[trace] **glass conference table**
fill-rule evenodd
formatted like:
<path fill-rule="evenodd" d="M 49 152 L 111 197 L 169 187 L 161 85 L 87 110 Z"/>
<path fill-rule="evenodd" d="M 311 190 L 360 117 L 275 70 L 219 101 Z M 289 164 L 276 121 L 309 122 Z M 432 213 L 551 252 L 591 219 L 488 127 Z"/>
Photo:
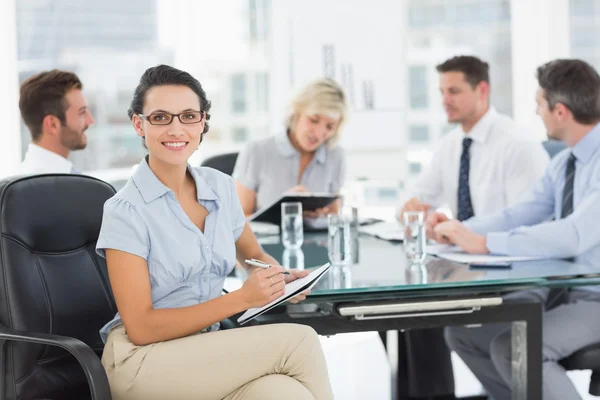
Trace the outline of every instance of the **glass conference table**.
<path fill-rule="evenodd" d="M 297 305 L 290 304 L 276 308 L 256 319 L 262 324 L 292 322 L 310 325 L 321 335 L 368 331 L 387 331 L 504 322 L 512 323 L 512 354 L 513 360 L 512 399 L 541 400 L 541 329 L 542 307 L 540 303 L 506 300 L 502 296 L 510 292 L 547 287 L 571 287 L 589 285 L 600 285 L 600 266 L 587 266 L 560 260 L 545 260 L 513 263 L 509 269 L 473 269 L 466 265 L 431 257 L 421 266 L 409 266 L 404 256 L 401 244 L 389 242 L 361 234 L 355 244 L 354 264 L 347 267 L 334 267 L 316 284 L 307 300 Z M 318 266 L 328 262 L 327 237 L 325 233 L 306 234 L 302 252 L 305 267 Z M 277 235 L 259 239 L 264 249 L 284 265 L 288 257 Z M 396 398 L 397 389 L 392 377 L 392 395 Z M 396 363 L 389 355 L 392 366 Z"/>

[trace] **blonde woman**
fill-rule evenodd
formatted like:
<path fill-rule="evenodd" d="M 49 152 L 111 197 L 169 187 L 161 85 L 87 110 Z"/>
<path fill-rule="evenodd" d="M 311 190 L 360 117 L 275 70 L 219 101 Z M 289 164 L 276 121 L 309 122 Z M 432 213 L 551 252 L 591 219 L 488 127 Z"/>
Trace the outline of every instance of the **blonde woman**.
<path fill-rule="evenodd" d="M 343 150 L 336 145 L 339 138 L 340 129 L 347 116 L 346 98 L 341 87 L 332 79 L 319 79 L 306 86 L 292 99 L 290 110 L 286 119 L 286 131 L 263 140 L 252 142 L 240 153 L 233 174 L 237 191 L 244 213 L 248 216 L 278 198 L 282 193 L 290 191 L 303 191 L 338 194 L 343 184 L 345 177 L 345 166 Z M 332 212 L 337 212 L 338 201 L 330 206 L 313 212 L 305 212 L 306 217 L 317 217 Z"/>

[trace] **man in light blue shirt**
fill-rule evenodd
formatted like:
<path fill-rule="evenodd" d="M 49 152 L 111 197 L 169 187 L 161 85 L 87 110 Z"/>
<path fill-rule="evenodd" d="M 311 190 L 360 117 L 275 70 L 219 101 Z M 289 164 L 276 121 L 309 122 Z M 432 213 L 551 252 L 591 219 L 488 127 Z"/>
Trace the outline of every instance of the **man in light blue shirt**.
<path fill-rule="evenodd" d="M 555 60 L 538 68 L 537 74 L 540 87 L 537 94 L 537 112 L 543 120 L 550 137 L 564 141 L 570 147 L 553 158 L 544 176 L 523 201 L 486 218 L 473 218 L 462 223 L 450 220 L 439 214 L 430 215 L 427 225 L 429 236 L 441 242 L 453 243 L 470 253 L 489 253 L 519 256 L 546 256 L 554 258 L 573 258 L 580 263 L 600 263 L 600 229 L 596 227 L 600 217 L 600 76 L 591 66 L 581 60 Z M 570 290 L 565 301 L 558 305 L 553 304 L 553 293 L 547 289 L 510 294 L 511 298 L 533 298 L 545 304 L 543 323 L 543 399 L 581 399 L 558 361 L 582 348 L 600 341 L 600 319 L 594 318 L 600 311 L 600 287 L 586 287 Z M 475 329 L 455 327 L 446 329 L 446 338 L 449 346 L 459 354 L 495 400 L 510 399 L 511 363 L 511 348 L 510 327 L 505 324 L 494 324 Z"/>

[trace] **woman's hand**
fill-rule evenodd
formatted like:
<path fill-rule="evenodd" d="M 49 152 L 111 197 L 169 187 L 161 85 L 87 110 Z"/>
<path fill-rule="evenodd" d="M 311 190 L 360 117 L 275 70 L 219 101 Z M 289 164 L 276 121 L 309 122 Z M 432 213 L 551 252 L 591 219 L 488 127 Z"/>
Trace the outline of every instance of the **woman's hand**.
<path fill-rule="evenodd" d="M 296 193 L 303 192 L 308 192 L 308 191 L 304 186 L 300 185 L 296 185 L 288 190 L 288 192 Z"/>
<path fill-rule="evenodd" d="M 305 211 L 303 212 L 303 216 L 307 218 L 317 218 L 325 216 L 332 213 L 333 211 L 330 206 L 325 206 L 327 207 L 320 208 L 313 211 Z"/>
<path fill-rule="evenodd" d="M 289 270 L 290 275 L 284 275 L 285 282 L 288 283 L 300 278 L 307 276 L 310 272 L 306 270 Z M 295 304 L 306 299 L 306 296 L 310 294 L 310 289 L 303 292 L 290 299 L 290 302 Z"/>
<path fill-rule="evenodd" d="M 265 269 L 257 267 L 244 283 L 240 291 L 243 300 L 246 304 L 247 308 L 261 307 L 279 297 L 284 293 L 285 283 L 283 272 L 285 272 L 285 268 L 281 266 L 275 266 Z"/>

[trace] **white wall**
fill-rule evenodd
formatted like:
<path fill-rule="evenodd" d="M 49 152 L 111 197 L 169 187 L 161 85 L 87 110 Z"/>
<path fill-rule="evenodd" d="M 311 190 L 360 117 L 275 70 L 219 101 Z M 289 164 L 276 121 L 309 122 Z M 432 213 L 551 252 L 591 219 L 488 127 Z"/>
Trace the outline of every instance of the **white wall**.
<path fill-rule="evenodd" d="M 16 15 L 15 0 L 3 0 L 2 12 L 0 12 L 0 54 L 2 55 L 0 65 L 0 109 L 3 115 L 3 125 L 0 131 L 0 173 L 0 177 L 10 175 L 21 160 L 20 125 L 20 116 L 18 108 L 18 83 L 16 47 Z"/>
<path fill-rule="evenodd" d="M 405 56 L 405 7 L 402 1 L 376 0 L 367 4 L 362 0 L 303 0 L 272 0 L 271 73 L 271 126 L 279 127 L 293 92 L 310 81 L 324 76 L 323 45 L 335 45 L 332 77 L 344 86 L 351 106 L 350 118 L 343 131 L 341 142 L 348 151 L 379 148 L 385 149 L 402 147 L 405 141 L 405 125 L 406 91 L 404 87 L 406 69 Z M 363 93 L 363 81 L 372 81 L 374 89 L 374 109 L 366 109 Z M 342 72 L 351 66 L 352 74 L 350 78 Z"/>

